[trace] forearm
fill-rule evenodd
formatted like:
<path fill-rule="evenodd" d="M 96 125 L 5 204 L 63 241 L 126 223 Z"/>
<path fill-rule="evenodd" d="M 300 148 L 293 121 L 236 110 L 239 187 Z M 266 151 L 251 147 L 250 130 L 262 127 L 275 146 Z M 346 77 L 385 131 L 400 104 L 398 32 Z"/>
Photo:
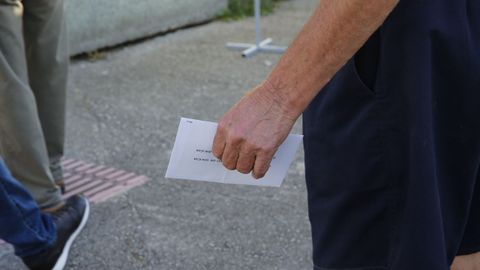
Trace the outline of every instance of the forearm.
<path fill-rule="evenodd" d="M 298 117 L 318 93 L 336 73 L 354 54 L 383 22 L 400 0 L 322 0 L 313 14 L 272 72 L 263 84 L 262 91 L 266 91 L 288 111 L 292 117 Z"/>
<path fill-rule="evenodd" d="M 362 45 L 381 24 L 392 10 L 399 0 L 321 0 L 320 5 L 264 83 L 255 88 L 246 95 L 236 104 L 220 119 L 212 150 L 215 156 L 219 158 L 226 168 L 245 173 L 252 171 L 255 178 L 260 178 L 265 175 L 275 152 L 288 135 L 296 120 L 321 89 L 341 67 Z"/>

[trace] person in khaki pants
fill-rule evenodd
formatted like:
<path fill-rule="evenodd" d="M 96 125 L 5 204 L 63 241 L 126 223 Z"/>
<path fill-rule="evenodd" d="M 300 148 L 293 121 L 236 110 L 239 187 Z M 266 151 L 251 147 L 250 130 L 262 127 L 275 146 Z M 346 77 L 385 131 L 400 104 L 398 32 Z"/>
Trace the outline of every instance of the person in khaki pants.
<path fill-rule="evenodd" d="M 44 211 L 54 211 L 63 204 L 61 193 L 63 179 L 61 160 L 64 150 L 65 108 L 67 73 L 69 58 L 66 32 L 65 5 L 64 0 L 0 0 L 0 152 L 14 176 L 24 185 Z"/>

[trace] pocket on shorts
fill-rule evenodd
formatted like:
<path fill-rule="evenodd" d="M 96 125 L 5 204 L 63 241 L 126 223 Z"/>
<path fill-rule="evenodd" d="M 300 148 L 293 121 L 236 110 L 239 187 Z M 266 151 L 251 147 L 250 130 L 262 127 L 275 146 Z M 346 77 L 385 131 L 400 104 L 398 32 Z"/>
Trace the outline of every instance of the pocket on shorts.
<path fill-rule="evenodd" d="M 380 57 L 380 33 L 378 29 L 370 38 L 359 50 L 352 59 L 353 64 L 352 65 L 354 73 L 362 89 L 372 94 L 375 94 L 377 90 L 376 87 L 376 82 Z"/>
<path fill-rule="evenodd" d="M 315 99 L 304 113 L 304 139 L 306 172 L 309 200 L 309 209 L 314 249 L 314 262 L 318 269 L 386 269 L 391 243 L 391 227 L 390 185 L 384 151 L 384 143 L 381 125 L 385 116 L 383 100 L 378 96 L 379 90 L 375 86 L 377 78 L 376 72 L 364 72 L 368 69 L 378 69 L 378 60 L 368 63 L 353 57 L 334 77 Z"/>
<path fill-rule="evenodd" d="M 352 58 L 333 79 L 319 98 L 314 101 L 305 112 L 303 116 L 304 124 L 304 140 L 306 164 L 306 173 L 314 175 L 321 184 L 318 188 L 327 192 L 363 191 L 371 189 L 385 188 L 388 184 L 385 174 L 383 141 L 379 123 L 382 116 L 381 104 L 372 90 L 365 85 L 358 76 Z"/>

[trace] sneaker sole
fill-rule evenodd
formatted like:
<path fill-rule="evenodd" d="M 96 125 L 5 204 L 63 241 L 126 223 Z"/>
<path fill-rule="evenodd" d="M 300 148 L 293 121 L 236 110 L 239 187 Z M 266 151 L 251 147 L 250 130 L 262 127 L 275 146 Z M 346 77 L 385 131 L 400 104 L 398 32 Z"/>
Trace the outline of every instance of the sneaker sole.
<path fill-rule="evenodd" d="M 63 270 L 66 264 L 71 246 L 76 238 L 78 236 L 85 226 L 89 217 L 90 211 L 90 206 L 88 201 L 86 198 L 82 198 L 85 200 L 86 204 L 85 211 L 81 222 L 77 228 L 72 234 L 67 241 L 64 247 L 61 255 L 57 261 L 53 269 L 51 270 Z"/>

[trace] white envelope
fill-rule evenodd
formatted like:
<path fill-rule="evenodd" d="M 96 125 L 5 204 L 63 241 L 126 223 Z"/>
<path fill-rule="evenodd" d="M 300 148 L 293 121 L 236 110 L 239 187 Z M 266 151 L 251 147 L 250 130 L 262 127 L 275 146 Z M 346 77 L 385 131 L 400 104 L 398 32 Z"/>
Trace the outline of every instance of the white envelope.
<path fill-rule="evenodd" d="M 275 155 L 267 174 L 262 179 L 255 179 L 249 174 L 242 174 L 236 171 L 231 171 L 225 168 L 220 161 L 211 153 L 212 146 L 217 127 L 216 123 L 185 118 L 181 118 L 177 134 L 167 170 L 166 177 L 171 178 L 215 182 L 231 184 L 236 184 L 279 187 L 282 183 L 293 160 L 302 140 L 303 135 L 289 135 L 285 141 L 279 148 Z"/>

